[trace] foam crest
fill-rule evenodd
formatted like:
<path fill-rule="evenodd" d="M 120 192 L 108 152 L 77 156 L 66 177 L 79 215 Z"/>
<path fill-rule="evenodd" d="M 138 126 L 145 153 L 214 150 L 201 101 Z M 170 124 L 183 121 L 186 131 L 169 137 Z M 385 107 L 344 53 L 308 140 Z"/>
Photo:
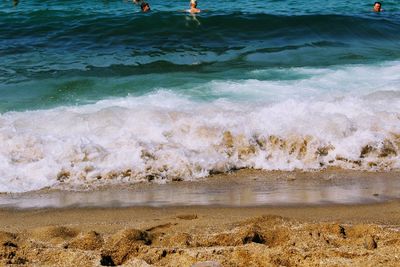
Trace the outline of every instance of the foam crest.
<path fill-rule="evenodd" d="M 18 192 L 57 186 L 72 188 L 78 185 L 91 186 L 112 183 L 148 181 L 192 180 L 212 174 L 243 168 L 254 168 L 268 170 L 318 169 L 335 166 L 347 169 L 374 170 L 392 170 L 400 167 L 400 97 L 396 91 L 382 91 L 357 97 L 351 96 L 327 99 L 290 99 L 273 103 L 236 102 L 221 100 L 199 103 L 166 91 L 160 91 L 151 95 L 100 101 L 92 105 L 23 112 L 7 113 L 0 115 L 0 192 Z"/>

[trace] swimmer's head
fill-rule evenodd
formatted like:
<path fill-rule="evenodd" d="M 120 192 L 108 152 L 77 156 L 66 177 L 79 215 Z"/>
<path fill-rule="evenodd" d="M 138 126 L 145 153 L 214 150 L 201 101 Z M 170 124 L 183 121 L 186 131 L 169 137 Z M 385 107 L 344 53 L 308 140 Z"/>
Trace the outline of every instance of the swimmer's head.
<path fill-rule="evenodd" d="M 190 7 L 193 8 L 197 8 L 197 0 L 191 0 L 190 3 Z"/>
<path fill-rule="evenodd" d="M 373 10 L 376 12 L 381 12 L 381 8 L 382 6 L 381 2 L 375 2 L 374 5 Z"/>
<path fill-rule="evenodd" d="M 144 2 L 141 4 L 141 8 L 142 12 L 146 12 L 150 11 L 150 5 L 148 3 Z"/>

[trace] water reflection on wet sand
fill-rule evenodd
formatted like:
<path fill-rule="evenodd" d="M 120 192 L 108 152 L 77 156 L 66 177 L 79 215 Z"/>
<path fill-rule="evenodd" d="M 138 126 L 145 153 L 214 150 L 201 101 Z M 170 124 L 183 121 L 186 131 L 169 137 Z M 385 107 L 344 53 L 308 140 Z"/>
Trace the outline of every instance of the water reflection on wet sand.
<path fill-rule="evenodd" d="M 111 186 L 91 191 L 78 191 L 46 190 L 21 194 L 6 194 L 0 195 L 0 207 L 7 208 L 83 207 L 116 207 L 139 206 L 194 206 L 198 205 L 219 206 L 260 206 L 334 204 L 348 204 L 382 202 L 387 200 L 400 198 L 400 172 L 377 173 L 354 171 L 332 170 L 320 172 L 266 172 L 254 170 L 242 170 L 231 174 L 216 175 L 199 182 L 175 182 L 167 184 L 142 184 Z"/>

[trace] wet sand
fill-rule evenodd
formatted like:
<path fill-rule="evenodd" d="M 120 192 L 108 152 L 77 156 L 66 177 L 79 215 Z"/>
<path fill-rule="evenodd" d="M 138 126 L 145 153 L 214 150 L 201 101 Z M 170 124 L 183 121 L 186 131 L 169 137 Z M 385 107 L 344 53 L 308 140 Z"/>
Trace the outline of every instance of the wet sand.
<path fill-rule="evenodd" d="M 400 259 L 400 202 L 396 196 L 399 192 L 396 188 L 398 177 L 395 173 L 387 173 L 386 182 L 381 187 L 369 188 L 364 182 L 383 175 L 378 173 L 344 172 L 336 177 L 315 182 L 332 188 L 335 184 L 341 188 L 347 187 L 349 191 L 339 194 L 324 194 L 320 185 L 320 201 L 307 201 L 308 191 L 317 192 L 308 177 L 322 174 L 278 173 L 287 177 L 285 184 L 294 182 L 303 195 L 299 203 L 273 202 L 248 206 L 255 198 L 242 202 L 236 200 L 235 205 L 218 205 L 226 197 L 216 197 L 220 202 L 213 202 L 212 197 L 199 205 L 174 205 L 172 200 L 169 204 L 155 205 L 138 205 L 134 203 L 105 201 L 110 206 L 104 207 L 66 202 L 57 208 L 26 208 L 7 206 L 0 210 L 0 266 L 17 263 L 21 266 L 109 266 L 113 265 L 136 266 L 341 266 L 397 266 Z M 220 177 L 193 185 L 199 190 L 202 183 L 220 186 L 217 192 L 229 192 L 220 188 L 230 188 L 235 180 L 239 188 L 258 188 L 267 181 L 261 179 L 262 173 L 250 171 L 228 177 L 229 184 Z M 356 194 L 358 200 L 351 205 L 351 201 L 323 202 L 324 197 L 343 197 L 353 192 L 366 192 Z M 286 187 L 279 186 L 278 177 L 270 174 L 271 187 L 279 188 L 272 195 L 284 192 Z M 262 180 L 259 185 L 255 179 L 248 183 L 240 180 L 244 173 L 249 177 Z M 340 185 L 342 175 L 352 173 L 348 183 Z M 147 185 L 135 185 L 131 190 L 154 188 Z M 45 200 L 47 192 L 54 195 L 54 191 L 27 194 L 32 197 L 40 193 Z M 308 186 L 302 188 L 298 187 L 303 182 Z M 107 192 L 106 187 L 98 192 Z M 361 184 L 358 190 L 353 186 Z M 250 189 L 251 195 L 257 190 Z M 328 171 L 324 175 L 333 175 Z"/>
<path fill-rule="evenodd" d="M 139 183 L 99 187 L 95 189 L 82 186 L 75 189 L 78 191 L 52 190 L 46 189 L 38 191 L 20 194 L 0 194 L 0 208 L 54 208 L 77 207 L 119 207 L 142 206 L 160 207 L 175 206 L 227 206 L 236 207 L 308 205 L 333 204 L 359 204 L 383 202 L 393 199 L 400 199 L 400 172 L 366 172 L 335 169 L 329 169 L 322 172 L 284 172 L 280 171 L 272 172 L 245 169 L 229 174 L 219 174 L 196 182 L 190 181 L 182 181 L 163 184 Z"/>

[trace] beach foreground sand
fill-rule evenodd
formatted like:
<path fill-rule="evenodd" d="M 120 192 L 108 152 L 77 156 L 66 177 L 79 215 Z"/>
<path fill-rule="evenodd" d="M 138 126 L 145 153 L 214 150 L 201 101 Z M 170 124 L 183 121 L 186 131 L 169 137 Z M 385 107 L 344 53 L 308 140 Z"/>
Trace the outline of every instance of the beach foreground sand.
<path fill-rule="evenodd" d="M 342 205 L 267 207 L 210 207 L 204 206 L 155 208 L 149 207 L 109 208 L 77 208 L 24 210 L 4 209 L 0 211 L 0 265 L 16 264 L 22 266 L 110 266 L 114 265 L 137 266 L 311 266 L 397 266 L 400 261 L 400 201 L 390 201 L 386 203 L 358 205 Z"/>

